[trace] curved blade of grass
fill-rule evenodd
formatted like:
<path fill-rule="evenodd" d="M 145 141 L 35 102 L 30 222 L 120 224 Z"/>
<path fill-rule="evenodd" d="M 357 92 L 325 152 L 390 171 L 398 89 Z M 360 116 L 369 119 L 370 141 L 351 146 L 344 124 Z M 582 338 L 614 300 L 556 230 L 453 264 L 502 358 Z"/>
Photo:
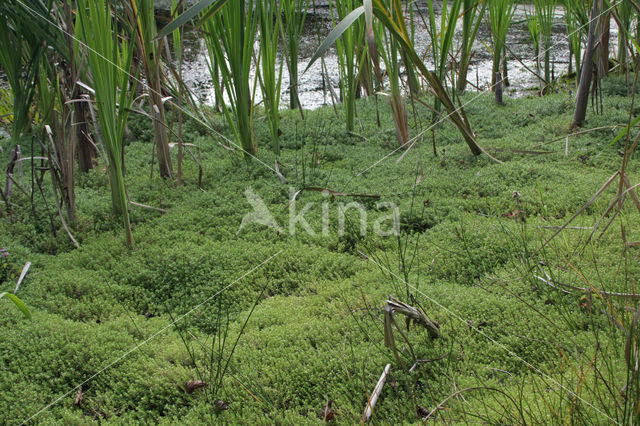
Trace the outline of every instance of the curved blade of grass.
<path fill-rule="evenodd" d="M 0 292 L 0 300 L 4 297 L 6 297 L 13 302 L 16 307 L 28 318 L 31 319 L 31 315 L 27 307 L 26 306 L 18 297 L 11 293 L 6 292 L 2 292 L 1 294 Z"/>
<path fill-rule="evenodd" d="M 304 72 L 306 72 L 313 63 L 320 57 L 325 54 L 331 45 L 336 42 L 336 41 L 365 11 L 364 6 L 360 6 L 347 15 L 329 34 L 323 42 L 318 48 L 311 59 Z"/>
<path fill-rule="evenodd" d="M 630 126 L 627 126 L 622 129 L 618 134 L 609 144 L 609 146 L 611 146 L 617 142 L 627 134 L 629 129 L 635 127 L 640 121 L 640 116 L 635 118 L 634 118 Z"/>
<path fill-rule="evenodd" d="M 177 29 L 198 16 L 210 6 L 212 7 L 199 19 L 197 26 L 210 17 L 223 7 L 229 0 L 202 0 L 195 4 L 164 27 L 157 35 L 154 40 L 160 39 L 170 34 Z"/>

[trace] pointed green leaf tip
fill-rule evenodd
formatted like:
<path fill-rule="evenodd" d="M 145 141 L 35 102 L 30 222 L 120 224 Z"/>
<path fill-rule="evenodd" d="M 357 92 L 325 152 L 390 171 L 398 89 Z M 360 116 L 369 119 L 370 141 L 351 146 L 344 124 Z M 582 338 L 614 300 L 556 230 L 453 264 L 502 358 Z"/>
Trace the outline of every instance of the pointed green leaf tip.
<path fill-rule="evenodd" d="M 6 297 L 13 302 L 16 307 L 28 318 L 31 319 L 31 315 L 28 309 L 24 303 L 16 296 L 11 293 L 4 292 L 0 293 L 0 300 L 4 297 Z"/>
<path fill-rule="evenodd" d="M 164 27 L 155 38 L 156 40 L 165 37 L 186 23 L 197 17 L 206 9 L 211 6 L 210 10 L 200 20 L 198 24 L 199 25 L 205 20 L 214 14 L 227 3 L 228 0 L 201 0 L 176 18 Z"/>
<path fill-rule="evenodd" d="M 329 48 L 348 28 L 354 22 L 363 14 L 365 10 L 363 6 L 359 6 L 346 16 L 329 34 L 323 42 L 318 48 L 311 59 L 304 72 L 306 72 L 315 61 L 326 52 Z"/>

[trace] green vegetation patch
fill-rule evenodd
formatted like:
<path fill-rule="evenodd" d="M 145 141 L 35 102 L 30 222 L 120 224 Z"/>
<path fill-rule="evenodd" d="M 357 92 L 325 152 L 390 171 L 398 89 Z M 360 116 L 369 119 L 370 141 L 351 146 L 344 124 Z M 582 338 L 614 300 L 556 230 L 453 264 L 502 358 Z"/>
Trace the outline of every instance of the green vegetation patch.
<path fill-rule="evenodd" d="M 26 260 L 33 264 L 18 293 L 33 315 L 31 322 L 4 299 L 0 311 L 0 423 L 16 424 L 31 418 L 44 424 L 133 423 L 200 424 L 204 422 L 305 424 L 322 422 L 321 412 L 330 400 L 337 423 L 356 424 L 386 363 L 393 365 L 373 417 L 380 423 L 417 422 L 457 389 L 472 388 L 462 399 L 451 398 L 444 418 L 455 422 L 472 421 L 474 413 L 499 422 L 550 422 L 549 410 L 605 420 L 597 392 L 580 392 L 580 403 L 571 408 L 563 397 L 594 378 L 589 367 L 596 345 L 611 356 L 599 372 L 620 389 L 625 383 L 624 336 L 601 311 L 620 309 L 594 294 L 567 293 L 548 285 L 553 282 L 632 293 L 639 270 L 637 252 L 622 251 L 618 221 L 602 237 L 589 239 L 591 231 L 616 192 L 613 186 L 543 250 L 538 247 L 587 202 L 620 165 L 622 144 L 609 144 L 615 132 L 610 126 L 626 123 L 630 100 L 619 81 L 605 80 L 604 115 L 590 114 L 586 128 L 609 127 L 568 138 L 574 101 L 565 93 L 538 98 L 507 99 L 505 107 L 497 107 L 488 93 L 464 107 L 481 144 L 504 164 L 471 155 L 456 129 L 446 123 L 435 127 L 435 156 L 430 131 L 403 157 L 397 148 L 387 103 L 362 100 L 357 103 L 359 130 L 346 134 L 331 107 L 305 112 L 305 121 L 292 111 L 282 111 L 280 169 L 286 184 L 270 169 L 276 158 L 264 148 L 251 163 L 218 145 L 214 135 L 188 120 L 186 139 L 200 146 L 204 172 L 202 190 L 197 187 L 199 167 L 186 158 L 184 186 L 174 189 L 157 177 L 150 179 L 153 133 L 147 121 L 135 117 L 130 124 L 134 138 L 126 146 L 126 183 L 131 200 L 163 210 L 131 206 L 135 249 L 125 248 L 121 224 L 111 213 L 108 178 L 102 166 L 77 178 L 78 220 L 71 228 L 81 247 L 75 250 L 54 215 L 52 220 L 42 199 L 30 200 L 16 191 L 14 223 L 3 215 L 0 225 L 0 291 L 11 291 Z M 432 340 L 424 328 L 396 319 L 407 340 L 394 332 L 401 365 L 384 341 L 383 305 L 390 294 L 423 310 L 440 325 L 440 337 Z M 311 235 L 298 223 L 294 236 L 289 231 L 291 193 L 310 186 L 352 195 L 325 195 L 313 189 L 297 193 L 297 207 L 314 202 L 304 217 L 313 231 Z M 248 188 L 261 197 L 282 231 L 242 220 L 252 209 L 245 192 Z M 208 386 L 190 390 L 188 381 L 214 378 L 219 359 L 229 356 L 239 333 L 243 333 L 215 395 Z M 398 205 L 400 236 L 375 237 L 372 225 L 392 212 L 380 202 Z M 630 241 L 640 241 L 639 213 L 627 202 L 618 217 Z M 358 211 L 348 210 L 341 220 L 340 211 L 355 200 L 367 208 L 366 236 L 360 233 Z M 415 137 L 429 109 L 416 105 L 417 122 L 410 113 L 410 132 Z M 266 121 L 254 121 L 258 140 L 270 138 Z M 635 158 L 630 163 L 631 182 L 639 177 Z M 216 353 L 215 346 L 226 329 L 226 346 Z M 323 235 L 323 208 L 328 210 L 327 234 Z M 0 170 L 9 159 L 6 149 L 0 155 Z M 408 372 L 415 358 L 425 361 Z M 383 122 L 376 126 L 377 109 Z"/>

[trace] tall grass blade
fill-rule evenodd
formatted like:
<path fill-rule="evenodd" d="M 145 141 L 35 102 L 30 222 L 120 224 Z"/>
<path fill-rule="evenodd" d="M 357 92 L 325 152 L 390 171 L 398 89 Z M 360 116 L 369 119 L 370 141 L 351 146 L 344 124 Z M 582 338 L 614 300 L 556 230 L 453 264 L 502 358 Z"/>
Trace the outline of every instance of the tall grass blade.
<path fill-rule="evenodd" d="M 31 320 L 31 314 L 27 307 L 26 306 L 18 297 L 11 293 L 6 292 L 2 292 L 1 294 L 0 292 L 0 299 L 1 299 L 5 297 L 11 301 L 24 315 L 26 317 Z"/>
<path fill-rule="evenodd" d="M 317 49 L 305 69 L 305 73 L 317 59 L 325 54 L 330 48 L 356 20 L 364 14 L 365 9 L 362 5 L 353 10 L 336 25 Z"/>
<path fill-rule="evenodd" d="M 541 44 L 544 54 L 544 80 L 545 88 L 543 88 L 543 93 L 547 93 L 546 89 L 551 82 L 551 62 L 550 58 L 551 48 L 551 40 L 553 21 L 555 14 L 557 0 L 534 0 L 534 4 L 536 12 L 537 26 L 541 40 Z"/>

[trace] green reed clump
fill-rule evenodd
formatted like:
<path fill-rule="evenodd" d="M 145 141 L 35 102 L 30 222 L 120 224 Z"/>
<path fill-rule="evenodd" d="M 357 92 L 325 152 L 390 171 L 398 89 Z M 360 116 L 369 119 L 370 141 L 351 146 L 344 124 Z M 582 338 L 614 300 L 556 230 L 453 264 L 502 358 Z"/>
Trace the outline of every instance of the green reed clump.
<path fill-rule="evenodd" d="M 569 47 L 570 51 L 569 64 L 569 71 L 571 74 L 572 68 L 572 64 L 575 63 L 576 81 L 578 81 L 581 72 L 582 48 L 582 40 L 586 38 L 589 26 L 588 22 L 589 18 L 589 8 L 588 3 L 580 0 L 564 0 L 563 3 L 565 10 L 565 24 L 569 39 Z"/>
<path fill-rule="evenodd" d="M 243 150 L 247 159 L 256 155 L 258 151 L 258 146 L 253 127 L 253 105 L 250 78 L 250 70 L 254 52 L 253 48 L 258 24 L 258 16 L 255 6 L 255 2 L 248 2 L 245 8 L 234 2 L 226 2 L 222 7 L 203 12 L 203 18 L 208 17 L 203 24 L 204 36 L 210 58 L 209 67 L 212 78 L 217 99 L 237 143 Z M 229 98 L 229 106 L 223 99 L 223 86 Z"/>
<path fill-rule="evenodd" d="M 286 50 L 290 87 L 290 101 L 289 103 L 290 109 L 301 108 L 299 101 L 299 73 L 298 69 L 299 57 L 299 47 L 306 18 L 310 2 L 309 0 L 283 0 L 278 3 L 282 9 L 284 17 L 284 23 L 280 28 L 284 32 L 286 40 Z"/>
<path fill-rule="evenodd" d="M 108 5 L 86 0 L 80 0 L 78 4 L 78 21 L 76 25 L 76 31 L 88 48 L 88 67 L 91 73 L 97 106 L 101 134 L 108 161 L 108 166 L 113 212 L 121 217 L 125 228 L 127 245 L 131 247 L 133 243 L 128 207 L 128 199 L 124 179 L 124 134 L 129 112 L 135 96 L 135 78 L 131 78 L 133 51 L 134 45 L 124 36 L 120 34 L 112 16 L 112 10 Z"/>
<path fill-rule="evenodd" d="M 540 42 L 539 47 L 542 47 L 544 56 L 544 81 L 545 85 L 549 85 L 551 82 L 551 60 L 550 56 L 551 50 L 551 35 L 557 0 L 534 0 L 534 4 L 536 13 L 537 26 L 538 32 L 539 30 Z"/>
<path fill-rule="evenodd" d="M 539 23 L 535 14 L 536 13 L 531 13 L 525 10 L 525 17 L 527 25 L 528 30 L 533 44 L 535 57 L 536 61 L 536 70 L 539 75 L 540 69 L 540 30 Z"/>
<path fill-rule="evenodd" d="M 453 40 L 455 33 L 456 25 L 459 17 L 462 4 L 462 0 L 453 0 L 450 4 L 445 0 L 442 2 L 442 10 L 439 27 L 436 22 L 436 16 L 434 6 L 432 0 L 426 0 L 429 7 L 429 18 L 427 27 L 431 40 L 431 49 L 435 67 L 435 72 L 437 77 L 443 85 L 446 85 L 446 78 L 447 66 L 450 60 L 450 55 L 453 48 Z M 435 113 L 439 113 L 442 107 L 440 100 L 436 98 L 434 106 Z M 455 96 L 455 91 L 450 92 Z M 434 121 L 436 116 L 434 114 Z"/>
<path fill-rule="evenodd" d="M 460 94 L 465 91 L 467 84 L 467 77 L 471 59 L 473 54 L 472 48 L 477 36 L 478 31 L 482 22 L 486 8 L 486 2 L 479 0 L 463 0 L 462 9 L 462 37 L 460 41 L 460 51 L 457 80 L 456 84 L 457 90 Z"/>
<path fill-rule="evenodd" d="M 259 67 L 259 73 L 264 105 L 268 120 L 272 139 L 272 148 L 276 155 L 280 155 L 280 131 L 279 127 L 280 115 L 279 110 L 283 67 L 282 62 L 278 63 L 279 34 L 281 26 L 280 16 L 283 2 L 278 3 L 274 0 L 257 0 L 257 12 L 259 19 L 260 40 Z"/>
<path fill-rule="evenodd" d="M 358 70 L 361 58 L 358 55 L 359 50 L 358 45 L 364 43 L 364 32 L 365 26 L 361 19 L 357 19 L 345 29 L 340 38 L 336 40 L 336 46 L 339 65 L 340 77 L 340 90 L 345 112 L 346 127 L 347 131 L 354 131 L 355 127 L 356 105 L 356 96 L 359 83 L 358 78 Z M 341 25 L 337 23 L 346 19 L 356 8 L 356 1 L 352 0 L 335 0 L 331 9 L 331 13 L 332 19 L 335 25 Z"/>
<path fill-rule="evenodd" d="M 160 175 L 164 178 L 172 179 L 173 174 L 162 91 L 163 90 L 162 52 L 164 39 L 156 40 L 158 33 L 156 24 L 154 0 L 128 0 L 125 8 L 128 20 L 135 34 L 137 52 L 142 61 L 144 67 L 148 97 L 151 105 L 151 113 L 153 117 L 154 129 L 154 135 Z"/>
<path fill-rule="evenodd" d="M 492 35 L 493 46 L 492 85 L 492 89 L 496 83 L 496 74 L 501 72 L 501 62 L 503 58 L 506 40 L 506 36 L 516 9 L 516 3 L 512 0 L 488 0 L 489 18 L 489 25 Z"/>
<path fill-rule="evenodd" d="M 633 22 L 638 19 L 637 14 L 634 16 L 634 6 L 631 1 L 617 1 L 612 13 L 619 28 L 618 35 L 618 50 L 617 57 L 621 72 L 625 72 L 627 69 L 628 56 L 630 39 L 633 39 L 632 30 Z"/>
<path fill-rule="evenodd" d="M 31 110 L 36 92 L 40 62 L 44 60 L 48 46 L 63 53 L 64 49 L 61 32 L 40 17 L 48 17 L 52 8 L 52 0 L 25 0 L 17 2 L 0 2 L 0 63 L 5 74 L 11 90 L 13 101 L 12 139 L 16 142 L 23 133 L 28 131 L 31 125 Z"/>
<path fill-rule="evenodd" d="M 402 50 L 397 40 L 391 37 L 383 29 L 376 31 L 377 36 L 376 43 L 379 48 L 378 50 L 384 62 L 389 80 L 390 92 L 388 99 L 396 132 L 396 138 L 400 146 L 407 146 L 409 139 L 409 134 L 408 117 L 406 101 L 402 94 L 400 74 L 401 72 L 401 58 Z M 405 20 L 399 2 L 395 2 L 391 1 L 384 5 L 391 11 L 393 18 L 398 20 L 402 27 L 406 30 Z M 407 75 L 410 88 L 411 86 L 411 75 Z M 377 26 L 382 27 L 379 23 Z"/>

